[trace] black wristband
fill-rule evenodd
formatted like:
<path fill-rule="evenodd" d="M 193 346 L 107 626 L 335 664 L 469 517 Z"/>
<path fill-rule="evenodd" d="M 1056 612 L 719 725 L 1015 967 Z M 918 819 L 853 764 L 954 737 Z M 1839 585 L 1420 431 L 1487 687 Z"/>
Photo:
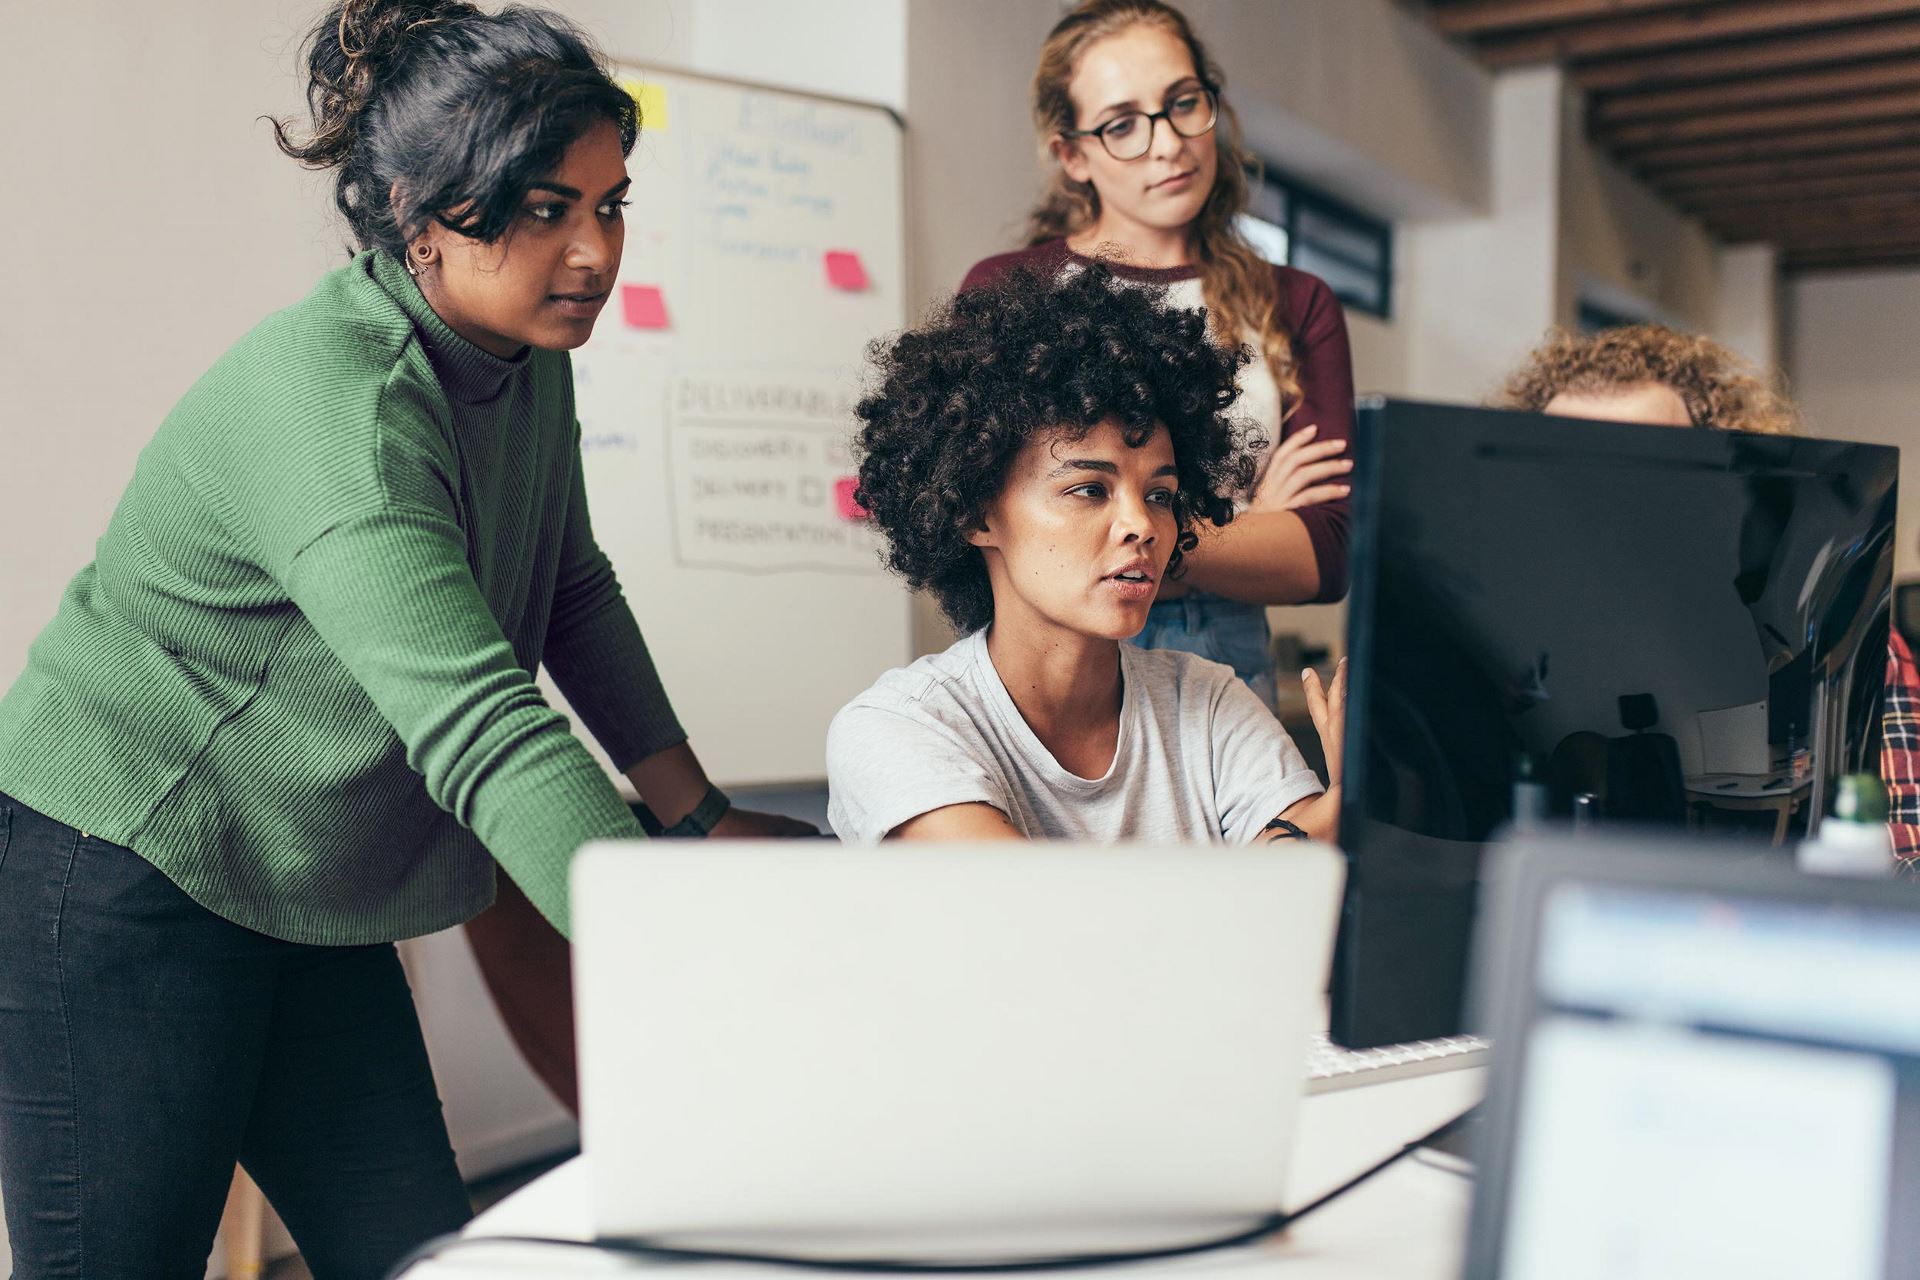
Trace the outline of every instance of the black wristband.
<path fill-rule="evenodd" d="M 666 838 L 702 838 L 707 837 L 731 806 L 730 799 L 717 786 L 710 784 L 708 790 L 690 813 L 661 832 Z"/>
<path fill-rule="evenodd" d="M 1283 838 L 1310 840 L 1311 836 L 1303 829 L 1297 825 L 1281 817 L 1275 817 L 1262 829 L 1267 832 L 1279 831 L 1284 833 Z"/>

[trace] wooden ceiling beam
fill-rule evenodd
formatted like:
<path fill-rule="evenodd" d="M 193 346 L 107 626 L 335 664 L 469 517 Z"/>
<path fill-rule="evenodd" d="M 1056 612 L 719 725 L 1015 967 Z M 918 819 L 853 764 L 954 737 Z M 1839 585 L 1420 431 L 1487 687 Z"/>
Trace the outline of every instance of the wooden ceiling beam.
<path fill-rule="evenodd" d="M 1604 147 L 1627 149 L 1770 134 L 1782 131 L 1920 119 L 1920 85 L 1910 88 L 1831 100 L 1709 113 L 1595 128 L 1591 131 Z"/>
<path fill-rule="evenodd" d="M 1891 246 L 1860 251 L 1827 251 L 1821 250 L 1798 252 L 1782 255 L 1778 263 L 1783 272 L 1795 274 L 1838 270 L 1912 267 L 1920 264 L 1920 239 L 1908 246 Z"/>
<path fill-rule="evenodd" d="M 1451 0 L 1428 11 L 1433 25 L 1445 34 L 1458 37 L 1471 37 L 1523 28 L 1564 24 L 1641 12 L 1696 6 L 1700 0 Z"/>
<path fill-rule="evenodd" d="M 1780 254 L 1806 255 L 1819 254 L 1833 256 L 1865 256 L 1904 251 L 1913 246 L 1920 245 L 1920 233 L 1909 231 L 1849 240 L 1807 241 L 1779 244 Z"/>
<path fill-rule="evenodd" d="M 1875 242 L 1783 244 L 1763 236 L 1753 236 L 1723 241 L 1727 245 L 1766 244 L 1776 249 L 1782 260 L 1817 255 L 1833 260 L 1844 258 L 1876 258 L 1891 254 L 1903 254 L 1920 245 L 1920 234 L 1908 234 Z"/>
<path fill-rule="evenodd" d="M 1763 205 L 1803 204 L 1856 196 L 1897 196 L 1920 192 L 1920 167 L 1886 167 L 1878 171 L 1830 177 L 1741 185 L 1719 185 L 1681 190 L 1663 186 L 1659 188 L 1664 197 L 1695 213 Z"/>
<path fill-rule="evenodd" d="M 1779 254 L 1776 260 L 1779 271 L 1785 274 L 1800 274 L 1815 271 L 1827 271 L 1857 268 L 1878 268 L 1887 269 L 1913 266 L 1920 251 L 1920 241 L 1906 244 L 1877 246 L 1855 251 L 1851 250 L 1830 251 L 1822 250 L 1791 251 Z"/>
<path fill-rule="evenodd" d="M 1719 244 L 1770 244 L 1784 253 L 1790 249 L 1822 249 L 1903 244 L 1909 240 L 1920 240 L 1920 218 L 1902 223 L 1880 223 L 1870 226 L 1833 225 L 1819 223 L 1703 223 L 1703 230 Z"/>
<path fill-rule="evenodd" d="M 1808 225 L 1871 228 L 1889 224 L 1920 223 L 1920 193 L 1904 195 L 1846 199 L 1797 205 L 1771 205 L 1721 211 L 1703 216 L 1702 220 L 1712 225 Z"/>
<path fill-rule="evenodd" d="M 1551 61 L 1569 62 L 1627 53 L 1785 33 L 1879 17 L 1920 15 L 1920 5 L 1910 0 L 1741 0 L 1737 3 L 1692 5 L 1675 11 L 1591 21 L 1579 25 L 1484 38 L 1474 43 L 1481 63 L 1495 69 Z"/>
<path fill-rule="evenodd" d="M 1749 109 L 1766 104 L 1790 103 L 1803 104 L 1816 100 L 1920 88 L 1920 58 L 1905 58 L 1657 91 L 1605 97 L 1590 108 L 1590 118 L 1609 126 L 1627 122 Z"/>
<path fill-rule="evenodd" d="M 1618 158 L 1650 180 L 1658 180 L 1658 175 L 1678 169 L 1726 163 L 1773 161 L 1811 156 L 1857 153 L 1879 148 L 1920 145 L 1920 119 L 1843 127 L 1787 130 L 1768 136 L 1632 147 L 1610 146 Z"/>
<path fill-rule="evenodd" d="M 1818 254 L 1830 262 L 1845 261 L 1859 262 L 1868 261 L 1884 262 L 1894 255 L 1905 257 L 1920 241 L 1919 235 L 1877 243 L 1842 246 L 1774 246 L 1780 259 L 1801 259 Z M 1766 243 L 1756 241 L 1748 243 Z"/>
<path fill-rule="evenodd" d="M 1920 239 L 1920 217 L 1907 216 L 1871 222 L 1836 223 L 1810 220 L 1714 222 L 1705 224 L 1709 233 L 1715 239 L 1731 244 L 1758 242 L 1770 243 L 1787 250 L 1884 245 Z"/>
<path fill-rule="evenodd" d="M 1861 252 L 1920 241 L 1920 224 L 1910 223 L 1866 230 L 1815 228 L 1788 228 L 1765 226 L 1735 226 L 1712 232 L 1713 239 L 1724 245 L 1769 244 L 1784 253 L 1821 250 Z"/>
<path fill-rule="evenodd" d="M 1874 22 L 1716 46 L 1649 53 L 1578 64 L 1570 72 L 1574 85 L 1591 93 L 1640 91 L 1742 76 L 1756 76 L 1864 59 L 1920 54 L 1920 17 Z"/>
<path fill-rule="evenodd" d="M 1703 221 L 1713 225 L 1762 225 L 1783 224 L 1870 228 L 1889 223 L 1920 222 L 1920 192 L 1895 196 L 1859 197 L 1794 205 L 1769 205 L 1719 211 L 1703 216 Z"/>
<path fill-rule="evenodd" d="M 1920 170 L 1920 143 L 1905 147 L 1884 147 L 1872 150 L 1828 152 L 1673 168 L 1648 177 L 1648 181 L 1668 193 L 1732 191 L 1747 187 L 1779 185 L 1827 179 L 1870 175 L 1892 170 Z"/>

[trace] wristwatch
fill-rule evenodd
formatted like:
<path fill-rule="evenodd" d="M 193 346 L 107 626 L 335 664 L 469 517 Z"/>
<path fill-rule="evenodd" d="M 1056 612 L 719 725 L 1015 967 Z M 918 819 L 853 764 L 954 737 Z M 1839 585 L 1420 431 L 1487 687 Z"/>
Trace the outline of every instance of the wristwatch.
<path fill-rule="evenodd" d="M 707 837 L 731 806 L 731 800 L 717 786 L 710 784 L 708 790 L 691 812 L 677 822 L 664 828 L 661 834 L 667 838 L 702 838 Z"/>

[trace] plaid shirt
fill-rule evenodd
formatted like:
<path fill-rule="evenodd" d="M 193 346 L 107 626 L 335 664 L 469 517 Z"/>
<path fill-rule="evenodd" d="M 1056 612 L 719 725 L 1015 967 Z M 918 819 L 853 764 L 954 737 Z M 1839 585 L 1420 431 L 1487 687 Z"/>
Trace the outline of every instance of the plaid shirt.
<path fill-rule="evenodd" d="M 1909 874 L 1920 870 L 1920 809 L 1920 677 L 1913 652 L 1897 628 L 1890 633 L 1882 730 L 1881 771 L 1889 802 L 1889 819 L 1894 853 Z"/>

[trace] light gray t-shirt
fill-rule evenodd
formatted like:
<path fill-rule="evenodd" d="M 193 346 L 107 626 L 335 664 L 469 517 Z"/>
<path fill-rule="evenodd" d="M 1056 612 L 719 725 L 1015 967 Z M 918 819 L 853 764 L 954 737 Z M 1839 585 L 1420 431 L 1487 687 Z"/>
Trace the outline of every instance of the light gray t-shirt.
<path fill-rule="evenodd" d="M 1249 844 L 1278 813 L 1324 789 L 1276 719 L 1227 667 L 1188 653 L 1119 645 L 1124 688 L 1117 751 L 1105 777 L 1083 779 L 1060 765 L 1024 721 L 989 657 L 984 629 L 906 667 L 890 671 L 836 715 L 828 734 L 829 822 L 843 840 L 871 843 L 918 815 L 949 805 L 978 802 L 1000 809 L 1027 838 Z"/>

